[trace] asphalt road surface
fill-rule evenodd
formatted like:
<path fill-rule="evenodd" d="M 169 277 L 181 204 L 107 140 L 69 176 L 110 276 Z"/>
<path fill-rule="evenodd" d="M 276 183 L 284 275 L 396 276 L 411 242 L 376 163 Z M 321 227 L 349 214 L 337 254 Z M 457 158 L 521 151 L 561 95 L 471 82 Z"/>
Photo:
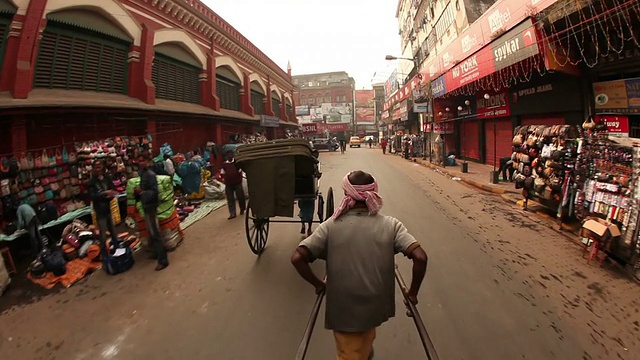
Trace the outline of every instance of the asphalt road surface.
<path fill-rule="evenodd" d="M 379 181 L 384 213 L 399 218 L 419 240 L 431 258 L 418 305 L 441 359 L 638 359 L 639 287 L 611 270 L 585 264 L 579 248 L 538 220 L 493 196 L 392 155 L 383 156 L 380 150 L 348 149 L 346 154 L 322 152 L 322 192 L 330 186 L 339 189 L 343 175 L 357 168 L 373 173 Z M 110 278 L 100 271 L 71 288 L 14 307 L 0 302 L 0 359 L 146 359 L 293 360 L 315 298 L 313 288 L 298 277 L 288 259 L 301 238 L 298 224 L 272 224 L 266 251 L 259 258 L 251 253 L 246 243 L 243 218 L 229 221 L 224 207 L 187 229 L 185 244 L 170 255 L 171 267 L 159 273 L 154 272 L 154 262 L 137 253 L 137 265 L 128 273 Z M 377 359 L 426 359 L 412 321 L 405 316 L 399 291 L 397 316 L 379 329 L 375 345 Z M 332 334 L 324 329 L 321 312 L 306 359 L 336 359 Z M 397 260 L 406 281 L 410 281 L 410 261 L 398 255 Z M 313 264 L 319 275 L 324 275 L 322 263 Z M 342 195 L 338 189 L 336 204 Z"/>

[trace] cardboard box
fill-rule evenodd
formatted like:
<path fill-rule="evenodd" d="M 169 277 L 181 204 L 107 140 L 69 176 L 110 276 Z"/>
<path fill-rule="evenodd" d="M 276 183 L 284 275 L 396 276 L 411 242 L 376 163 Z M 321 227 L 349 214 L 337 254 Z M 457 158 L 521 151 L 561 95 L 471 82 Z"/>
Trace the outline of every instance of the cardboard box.
<path fill-rule="evenodd" d="M 611 223 L 605 220 L 598 218 L 587 218 L 589 219 L 583 223 L 581 230 L 581 236 L 592 238 L 601 242 L 605 242 L 611 239 L 622 235 L 617 225 Z"/>

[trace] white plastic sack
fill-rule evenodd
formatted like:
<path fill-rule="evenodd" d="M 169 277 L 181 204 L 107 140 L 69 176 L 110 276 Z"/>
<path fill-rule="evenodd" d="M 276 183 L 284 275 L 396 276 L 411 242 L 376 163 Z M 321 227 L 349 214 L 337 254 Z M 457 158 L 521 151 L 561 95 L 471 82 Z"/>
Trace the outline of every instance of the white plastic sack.
<path fill-rule="evenodd" d="M 208 199 L 225 199 L 225 185 L 221 182 L 214 179 L 211 179 L 204 184 L 205 197 Z"/>
<path fill-rule="evenodd" d="M 4 292 L 5 290 L 11 282 L 11 279 L 5 265 L 3 257 L 0 254 L 0 297 Z"/>

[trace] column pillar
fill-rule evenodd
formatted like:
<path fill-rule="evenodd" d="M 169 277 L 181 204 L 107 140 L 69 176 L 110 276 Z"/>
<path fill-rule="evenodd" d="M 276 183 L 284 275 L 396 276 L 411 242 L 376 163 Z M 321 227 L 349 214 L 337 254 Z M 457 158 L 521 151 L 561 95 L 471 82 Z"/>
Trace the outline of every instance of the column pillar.
<path fill-rule="evenodd" d="M 41 32 L 46 24 L 44 17 L 47 0 L 31 0 L 28 6 L 26 15 L 22 24 L 20 33 L 17 34 L 21 25 L 17 22 L 12 24 L 12 30 L 17 37 L 17 45 L 12 44 L 15 55 L 7 58 L 3 68 L 3 78 L 8 74 L 8 88 L 13 98 L 26 99 L 33 88 L 33 78 L 35 70 L 35 62 L 39 48 L 38 44 L 41 37 Z"/>
<path fill-rule="evenodd" d="M 241 111 L 246 114 L 250 116 L 254 116 L 254 110 L 251 105 L 251 101 L 250 82 L 248 74 L 243 74 L 243 83 L 241 87 L 240 93 L 241 99 Z"/>
<path fill-rule="evenodd" d="M 131 46 L 128 58 L 129 65 L 128 84 L 129 82 L 128 96 L 139 99 L 148 104 L 155 105 L 155 86 L 152 81 L 153 61 L 155 55 L 153 43 L 155 34 L 153 29 L 148 25 L 143 23 L 140 46 Z"/>
<path fill-rule="evenodd" d="M 215 111 L 220 111 L 220 101 L 217 96 L 216 77 L 216 63 L 213 39 L 211 42 L 211 48 L 207 56 L 207 68 L 205 72 L 204 80 L 201 76 L 201 101 L 203 105 L 212 109 Z"/>
<path fill-rule="evenodd" d="M 272 106 L 271 86 L 270 77 L 267 77 L 267 93 L 265 96 L 265 104 L 264 109 L 265 115 L 271 116 L 275 116 L 276 115 Z"/>
<path fill-rule="evenodd" d="M 280 119 L 285 120 L 283 121 L 288 121 L 289 116 L 288 115 L 286 109 L 286 98 L 282 97 L 284 98 L 281 98 L 280 109 L 279 115 Z"/>

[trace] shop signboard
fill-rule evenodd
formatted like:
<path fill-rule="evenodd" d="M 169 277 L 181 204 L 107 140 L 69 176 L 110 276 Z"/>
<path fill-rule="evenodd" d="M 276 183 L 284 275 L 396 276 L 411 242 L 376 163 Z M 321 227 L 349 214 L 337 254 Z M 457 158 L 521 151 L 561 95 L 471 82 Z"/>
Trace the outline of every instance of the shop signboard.
<path fill-rule="evenodd" d="M 631 78 L 629 79 L 617 80 L 613 81 L 594 83 L 593 86 L 595 98 L 595 106 L 596 110 L 614 113 L 629 114 L 636 114 L 640 113 L 640 78 Z"/>
<path fill-rule="evenodd" d="M 607 127 L 608 134 L 612 136 L 623 137 L 628 137 L 629 133 L 629 120 L 627 116 L 621 115 L 611 114 L 613 115 L 597 115 L 594 119 L 596 123 L 604 123 Z"/>
<path fill-rule="evenodd" d="M 496 117 L 501 117 L 510 116 L 510 110 L 508 98 L 508 91 L 496 93 L 489 93 L 489 98 L 488 100 L 484 98 L 484 94 L 481 93 L 477 95 L 476 99 L 477 119 L 490 119 Z"/>
<path fill-rule="evenodd" d="M 494 71 L 498 71 L 504 69 L 521 61 L 539 54 L 539 48 L 537 42 L 536 32 L 532 21 L 528 19 L 501 36 L 489 45 L 493 53 Z"/>
<path fill-rule="evenodd" d="M 303 123 L 302 126 L 302 130 L 304 134 L 313 134 L 318 133 L 318 124 L 316 123 Z"/>
<path fill-rule="evenodd" d="M 408 102 L 409 101 L 405 100 L 400 103 L 400 120 L 403 121 L 407 121 L 408 119 Z"/>
<path fill-rule="evenodd" d="M 338 132 L 347 131 L 348 129 L 348 125 L 350 124 L 344 123 L 331 123 L 325 124 L 319 123 L 318 125 L 317 123 L 318 129 L 318 131 L 321 133 L 325 131 L 334 132 Z"/>
<path fill-rule="evenodd" d="M 323 103 L 321 104 L 323 118 L 328 122 L 336 123 L 345 122 L 350 122 L 352 118 L 352 103 Z"/>
<path fill-rule="evenodd" d="M 423 132 L 428 133 L 432 131 L 432 123 L 427 123 L 423 124 Z"/>
<path fill-rule="evenodd" d="M 263 115 L 260 115 L 260 126 L 265 127 L 279 127 L 279 121 L 280 121 L 279 117 Z"/>
<path fill-rule="evenodd" d="M 504 69 L 530 57 L 537 55 L 539 52 L 535 30 L 531 19 L 527 19 L 491 43 L 457 64 L 445 73 L 445 84 L 446 92 L 450 92 L 489 75 L 493 73 Z"/>
<path fill-rule="evenodd" d="M 433 131 L 434 133 L 445 134 L 453 134 L 454 125 L 453 122 L 437 122 L 433 123 Z"/>
<path fill-rule="evenodd" d="M 309 116 L 310 114 L 310 108 L 308 105 L 304 105 L 302 106 L 295 106 L 296 116 Z"/>
<path fill-rule="evenodd" d="M 454 61 L 466 58 L 493 41 L 496 33 L 505 29 L 511 29 L 525 19 L 529 19 L 532 10 L 536 12 L 541 12 L 557 2 L 559 0 L 498 0 L 473 23 L 462 32 L 448 45 L 439 51 L 437 56 L 432 56 L 421 65 L 420 72 L 424 81 L 430 81 L 457 65 Z"/>
<path fill-rule="evenodd" d="M 432 81 L 431 85 L 432 95 L 435 98 L 445 95 L 447 93 L 445 76 L 444 75 Z"/>
<path fill-rule="evenodd" d="M 414 89 L 412 93 L 413 103 L 413 113 L 425 113 L 429 112 L 430 108 L 430 100 L 427 94 L 426 89 Z"/>
<path fill-rule="evenodd" d="M 511 87 L 510 92 L 509 106 L 512 115 L 516 116 L 521 115 L 528 115 L 550 113 L 579 112 L 583 107 L 581 85 L 579 78 L 562 74 L 548 74 L 543 77 L 533 79 L 528 82 Z"/>

